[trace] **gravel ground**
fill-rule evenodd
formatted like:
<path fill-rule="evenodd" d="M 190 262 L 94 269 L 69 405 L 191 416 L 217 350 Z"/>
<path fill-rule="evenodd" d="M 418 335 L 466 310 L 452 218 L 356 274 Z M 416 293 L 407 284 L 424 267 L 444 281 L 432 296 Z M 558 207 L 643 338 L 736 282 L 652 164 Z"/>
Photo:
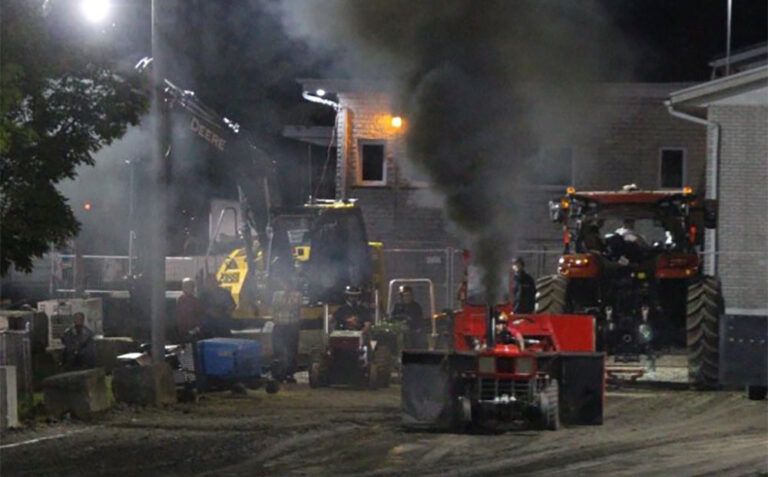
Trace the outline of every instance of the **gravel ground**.
<path fill-rule="evenodd" d="M 354 389 L 330 389 L 312 390 L 300 382 L 271 397 L 262 391 L 249 391 L 247 396 L 236 397 L 228 393 L 209 394 L 199 404 L 181 404 L 162 409 L 117 408 L 92 423 L 69 422 L 39 426 L 3 436 L 0 446 L 0 475 L 10 475 L 374 475 L 594 475 L 599 474 L 622 475 L 745 475 L 768 474 L 768 408 L 765 401 L 747 401 L 740 393 L 628 389 L 608 391 L 605 425 L 564 428 L 557 432 L 525 430 L 492 435 L 409 432 L 400 428 L 399 387 L 374 392 Z"/>

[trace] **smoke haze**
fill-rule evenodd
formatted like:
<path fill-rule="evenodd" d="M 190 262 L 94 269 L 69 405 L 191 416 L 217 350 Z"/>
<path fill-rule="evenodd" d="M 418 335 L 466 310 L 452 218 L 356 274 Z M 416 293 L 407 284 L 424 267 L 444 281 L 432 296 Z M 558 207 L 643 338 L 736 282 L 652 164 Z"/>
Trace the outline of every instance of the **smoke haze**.
<path fill-rule="evenodd" d="M 576 116 L 592 93 L 594 82 L 628 69 L 630 62 L 622 40 L 596 2 L 520 1 L 423 0 L 416 2 L 401 0 L 355 2 L 342 0 L 328 1 L 284 0 L 282 4 L 287 31 L 317 47 L 333 51 L 339 60 L 333 72 L 366 78 L 380 78 L 383 72 L 398 84 L 398 97 L 407 121 L 407 152 L 410 160 L 429 171 L 434 187 L 444 195 L 447 215 L 471 236 L 474 261 L 485 269 L 484 284 L 492 302 L 510 251 L 515 249 L 526 214 L 521 205 L 529 180 L 530 167 L 540 149 L 583 133 L 584 119 Z"/>

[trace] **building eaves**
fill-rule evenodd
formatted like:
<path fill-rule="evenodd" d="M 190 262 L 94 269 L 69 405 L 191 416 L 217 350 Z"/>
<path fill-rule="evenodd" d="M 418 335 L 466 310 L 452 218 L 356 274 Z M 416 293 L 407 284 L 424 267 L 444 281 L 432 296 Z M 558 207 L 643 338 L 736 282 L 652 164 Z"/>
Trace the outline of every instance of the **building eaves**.
<path fill-rule="evenodd" d="M 284 127 L 282 133 L 283 137 L 297 140 L 302 142 L 319 146 L 336 146 L 335 138 L 333 138 L 333 126 L 301 126 L 289 125 Z"/>
<path fill-rule="evenodd" d="M 375 92 L 383 92 L 394 91 L 395 85 L 394 81 L 380 80 L 352 79 L 332 79 L 310 78 L 296 80 L 304 91 L 313 93 L 321 89 L 328 93 L 335 94 L 347 92 L 362 92 L 366 91 Z"/>
<path fill-rule="evenodd" d="M 700 108 L 705 107 L 710 103 L 726 97 L 764 87 L 768 85 L 768 65 L 743 72 L 669 93 L 669 100 L 672 106 L 686 108 Z"/>

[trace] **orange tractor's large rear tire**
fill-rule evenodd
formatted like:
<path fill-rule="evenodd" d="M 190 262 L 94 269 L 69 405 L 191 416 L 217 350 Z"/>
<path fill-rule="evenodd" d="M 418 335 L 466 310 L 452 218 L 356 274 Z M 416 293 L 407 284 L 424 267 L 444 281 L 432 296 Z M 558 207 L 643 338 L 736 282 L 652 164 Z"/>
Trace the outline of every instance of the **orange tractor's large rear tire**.
<path fill-rule="evenodd" d="M 688 356 L 689 380 L 696 385 L 707 387 L 716 387 L 718 383 L 719 365 L 719 322 L 724 309 L 724 303 L 719 280 L 714 277 L 704 277 L 689 284 L 687 295 L 686 320 L 686 340 Z"/>
<path fill-rule="evenodd" d="M 550 275 L 538 279 L 536 285 L 536 313 L 540 313 L 559 314 L 568 312 L 567 301 L 567 297 L 568 283 L 567 279 L 559 275 Z"/>

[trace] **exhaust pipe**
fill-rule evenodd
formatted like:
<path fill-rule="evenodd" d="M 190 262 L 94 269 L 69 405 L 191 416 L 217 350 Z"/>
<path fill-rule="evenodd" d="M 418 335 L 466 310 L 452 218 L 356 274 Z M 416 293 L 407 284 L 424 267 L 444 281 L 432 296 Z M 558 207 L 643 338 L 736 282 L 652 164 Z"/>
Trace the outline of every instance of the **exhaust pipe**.
<path fill-rule="evenodd" d="M 492 305 L 488 304 L 486 307 L 486 347 L 489 348 L 493 347 L 495 342 L 495 323 L 494 310 Z"/>

